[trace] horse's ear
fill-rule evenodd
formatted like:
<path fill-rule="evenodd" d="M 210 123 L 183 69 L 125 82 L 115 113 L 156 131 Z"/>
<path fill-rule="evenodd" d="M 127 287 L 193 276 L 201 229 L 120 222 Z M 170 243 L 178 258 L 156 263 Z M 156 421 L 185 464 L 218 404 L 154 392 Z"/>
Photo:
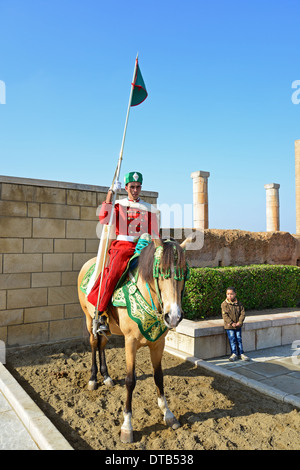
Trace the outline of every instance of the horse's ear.
<path fill-rule="evenodd" d="M 158 246 L 163 246 L 163 243 L 161 239 L 159 238 L 154 238 L 153 241 L 155 248 L 160 247 Z"/>
<path fill-rule="evenodd" d="M 192 234 L 188 236 L 180 245 L 182 249 L 184 249 L 188 243 L 192 243 L 194 236 L 193 238 L 193 234 Z"/>

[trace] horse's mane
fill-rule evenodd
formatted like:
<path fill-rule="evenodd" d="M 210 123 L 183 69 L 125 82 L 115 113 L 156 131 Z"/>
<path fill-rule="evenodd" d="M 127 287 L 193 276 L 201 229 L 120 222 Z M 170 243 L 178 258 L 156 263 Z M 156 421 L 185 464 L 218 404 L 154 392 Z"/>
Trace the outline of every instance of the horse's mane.
<path fill-rule="evenodd" d="M 161 260 L 160 265 L 163 271 L 165 271 L 173 266 L 174 266 L 174 253 L 176 253 L 176 266 L 182 268 L 186 268 L 184 251 L 179 244 L 174 240 L 168 240 L 163 242 L 163 255 Z M 153 279 L 153 269 L 155 246 L 153 241 L 149 245 L 142 249 L 138 262 L 139 273 L 145 282 L 151 282 Z"/>

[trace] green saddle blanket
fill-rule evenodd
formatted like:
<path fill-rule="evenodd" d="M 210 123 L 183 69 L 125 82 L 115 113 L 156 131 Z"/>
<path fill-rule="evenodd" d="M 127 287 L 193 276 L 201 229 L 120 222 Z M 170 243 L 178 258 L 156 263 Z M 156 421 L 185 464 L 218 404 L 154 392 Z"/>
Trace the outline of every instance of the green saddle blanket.
<path fill-rule="evenodd" d="M 139 291 L 135 283 L 129 280 L 126 284 L 116 290 L 115 291 L 112 300 L 112 304 L 117 307 L 126 307 L 129 317 L 136 322 L 142 335 L 148 340 L 154 342 L 168 329 L 164 322 L 162 315 L 151 307 L 146 301 Z"/>

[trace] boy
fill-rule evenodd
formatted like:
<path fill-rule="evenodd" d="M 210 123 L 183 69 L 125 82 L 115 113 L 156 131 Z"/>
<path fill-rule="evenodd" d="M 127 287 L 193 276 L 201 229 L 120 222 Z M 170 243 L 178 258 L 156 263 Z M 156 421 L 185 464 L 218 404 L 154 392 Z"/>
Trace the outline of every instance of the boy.
<path fill-rule="evenodd" d="M 228 337 L 231 350 L 231 355 L 229 359 L 230 362 L 236 361 L 239 357 L 245 361 L 249 361 L 249 358 L 244 354 L 242 342 L 242 335 L 241 330 L 245 317 L 245 310 L 241 302 L 238 301 L 236 297 L 236 291 L 234 287 L 228 287 L 226 291 L 226 297 L 225 301 L 221 304 L 222 314 L 224 321 L 224 328 L 226 331 Z"/>

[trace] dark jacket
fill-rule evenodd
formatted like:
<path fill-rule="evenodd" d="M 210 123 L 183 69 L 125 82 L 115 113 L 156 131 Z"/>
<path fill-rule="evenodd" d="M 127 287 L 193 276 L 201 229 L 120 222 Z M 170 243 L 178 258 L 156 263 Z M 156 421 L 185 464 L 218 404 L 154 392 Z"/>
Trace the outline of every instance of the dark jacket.
<path fill-rule="evenodd" d="M 222 312 L 222 316 L 224 320 L 224 328 L 227 329 L 240 329 L 243 324 L 245 317 L 245 310 L 242 304 L 242 303 L 237 300 L 233 302 L 231 302 L 226 299 L 221 305 Z M 234 327 L 233 328 L 232 323 L 236 323 L 239 322 L 239 326 L 238 327 Z"/>

